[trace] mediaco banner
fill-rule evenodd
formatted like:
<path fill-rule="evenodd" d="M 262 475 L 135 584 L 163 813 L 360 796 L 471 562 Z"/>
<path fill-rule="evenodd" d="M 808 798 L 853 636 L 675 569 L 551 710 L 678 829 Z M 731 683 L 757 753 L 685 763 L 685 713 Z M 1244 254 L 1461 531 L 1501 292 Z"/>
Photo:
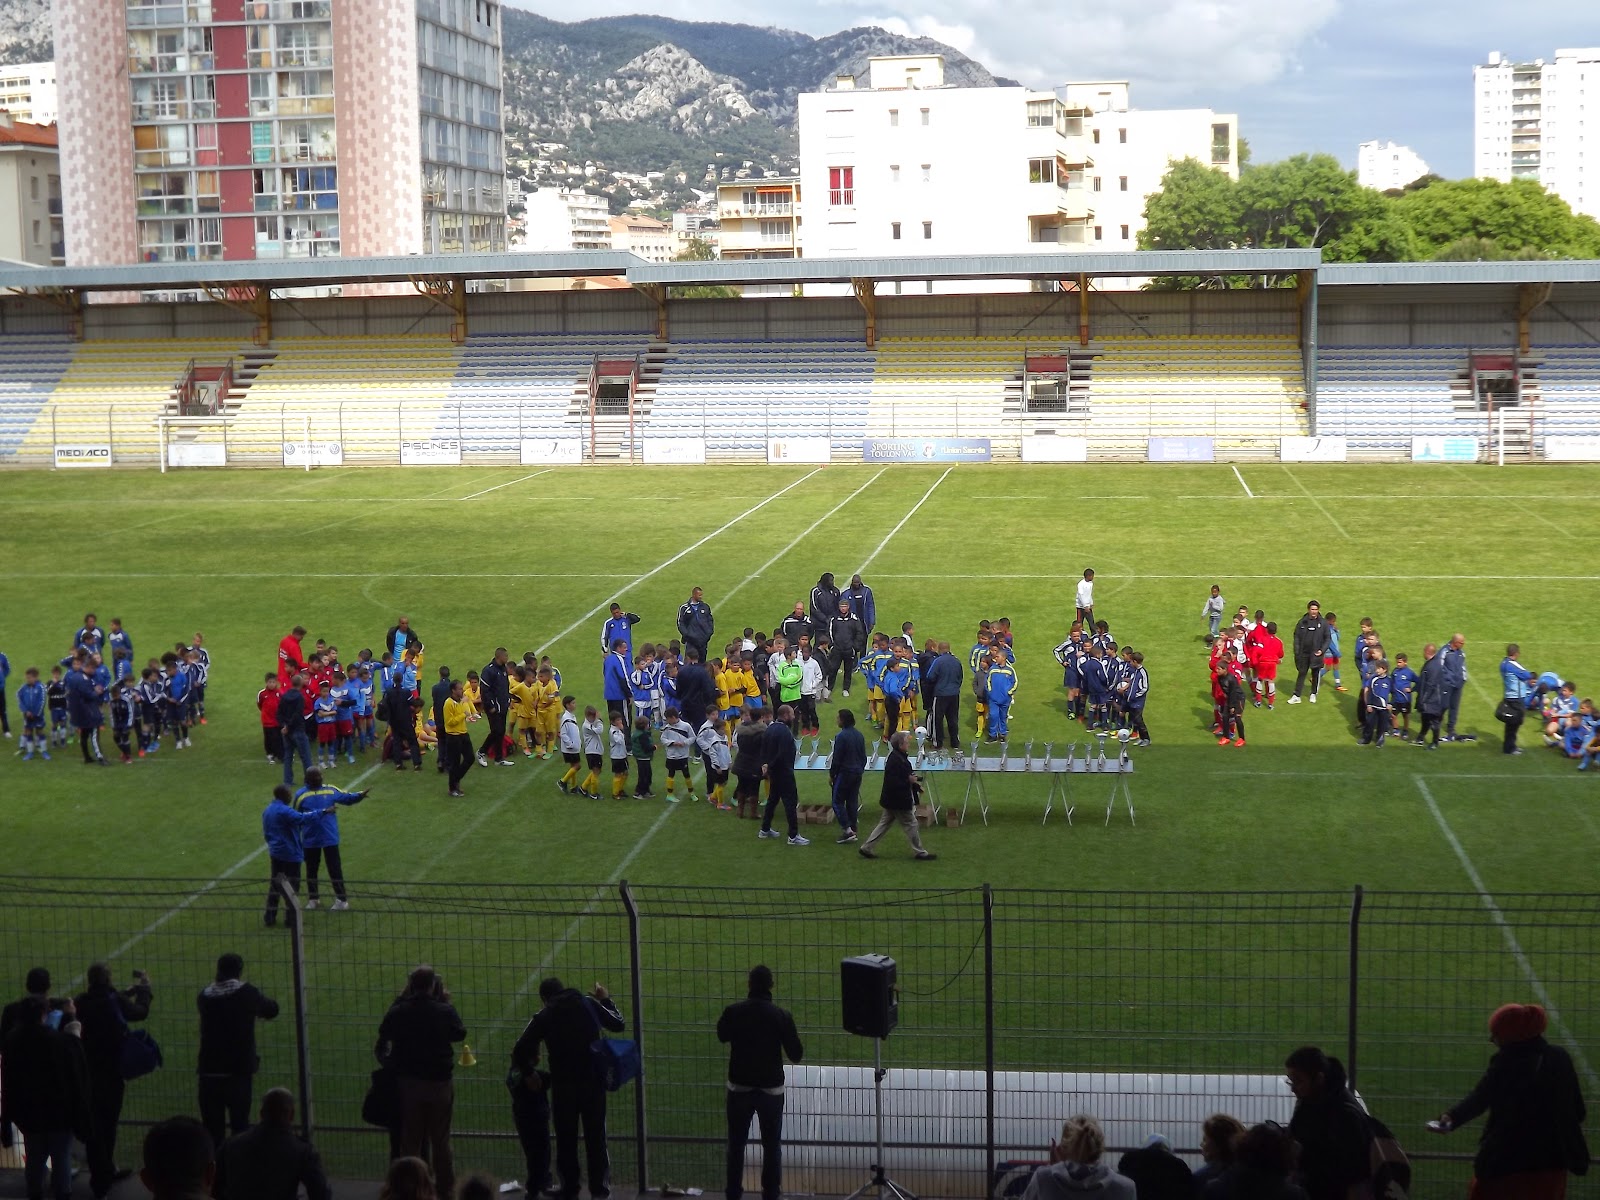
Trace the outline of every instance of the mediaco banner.
<path fill-rule="evenodd" d="M 706 462 L 706 444 L 703 438 L 644 437 L 642 441 L 643 460 L 645 464 L 701 465 Z"/>
<path fill-rule="evenodd" d="M 283 442 L 283 466 L 298 468 L 329 466 L 342 466 L 344 458 L 342 443 L 338 441 Z"/>
<path fill-rule="evenodd" d="M 112 449 L 109 443 L 58 445 L 54 447 L 54 464 L 56 468 L 107 467 L 112 464 Z"/>
<path fill-rule="evenodd" d="M 868 438 L 863 443 L 863 461 L 870 463 L 937 463 L 990 462 L 992 457 L 991 439 L 987 438 Z"/>
<path fill-rule="evenodd" d="M 459 465 L 461 461 L 461 444 L 459 439 L 419 439 L 415 440 L 403 440 L 400 444 L 400 465 Z"/>
<path fill-rule="evenodd" d="M 579 465 L 582 461 L 582 440 L 573 438 L 528 439 L 524 438 L 520 445 L 520 463 L 525 466 Z"/>
<path fill-rule="evenodd" d="M 1087 438 L 1046 435 L 1025 435 L 1021 442 L 1021 460 L 1025 463 L 1083 463 L 1088 461 L 1088 443 Z"/>
<path fill-rule="evenodd" d="M 1474 437 L 1452 436 L 1436 436 L 1432 437 L 1413 437 L 1411 459 L 1416 462 L 1477 463 L 1479 456 L 1479 440 Z"/>
<path fill-rule="evenodd" d="M 1280 439 L 1280 461 L 1285 463 L 1344 462 L 1348 458 L 1347 440 L 1343 437 L 1285 437 Z"/>
<path fill-rule="evenodd" d="M 831 440 L 827 437 L 797 437 L 793 438 L 769 438 L 767 445 L 767 463 L 772 464 L 787 464 L 824 465 L 831 462 Z"/>

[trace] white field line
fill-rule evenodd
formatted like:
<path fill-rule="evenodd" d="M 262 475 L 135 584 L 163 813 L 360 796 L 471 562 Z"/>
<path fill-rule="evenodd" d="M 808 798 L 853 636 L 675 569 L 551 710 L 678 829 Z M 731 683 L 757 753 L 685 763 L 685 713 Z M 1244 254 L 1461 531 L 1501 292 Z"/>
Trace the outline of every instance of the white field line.
<path fill-rule="evenodd" d="M 1441 772 L 1429 772 L 1426 778 L 1433 780 L 1452 780 L 1491 781 L 1514 784 L 1519 787 L 1525 784 L 1545 783 L 1569 785 L 1573 782 L 1564 776 L 1548 775 L 1527 776 L 1506 774 Z M 1207 772 L 1212 775 L 1265 778 L 1313 778 L 1327 780 L 1331 778 L 1328 772 L 1300 771 L 1242 770 L 1222 769 Z M 1352 780 L 1368 778 L 1354 775 L 1346 777 Z"/>
<path fill-rule="evenodd" d="M 818 467 L 747 509 L 701 539 L 645 573 L 637 576 L 575 621 L 540 648 L 539 653 L 556 644 L 591 620 L 617 598 L 686 557 L 721 534 L 820 472 L 822 468 Z"/>
<path fill-rule="evenodd" d="M 491 493 L 518 483 L 544 475 L 549 474 L 553 469 L 548 468 L 522 476 L 513 480 L 486 488 L 463 497 L 459 497 L 457 502 L 471 500 Z"/>
<path fill-rule="evenodd" d="M 1255 499 L 1255 495 L 1246 482 L 1240 472 L 1238 467 L 1235 465 L 1231 468 L 1235 476 L 1248 498 Z"/>
<path fill-rule="evenodd" d="M 567 946 L 593 913 L 596 905 L 604 898 L 608 891 L 622 880 L 627 870 L 679 806 L 670 803 L 664 805 L 662 812 L 616 867 L 604 885 L 596 887 L 583 911 L 572 920 L 538 964 L 528 975 L 502 1013 L 502 1020 L 508 1018 L 543 978 Z"/>
<path fill-rule="evenodd" d="M 854 573 L 860 574 L 865 572 L 870 565 L 935 491 L 954 470 L 954 465 L 946 470 L 912 507 Z"/>
<path fill-rule="evenodd" d="M 1551 1025 L 1565 1044 L 1576 1064 L 1587 1080 L 1591 1091 L 1600 1083 L 1600 1079 L 1588 1061 L 1580 1045 L 1570 1032 L 1543 983 L 1536 974 L 1511 925 L 1485 885 L 1482 878 L 1436 802 L 1424 779 L 1419 776 L 1413 776 L 1429 810 L 1479 896 L 1492 921 L 1500 930 L 1510 953 L 1528 982 L 1536 998 L 1546 1011 Z"/>
<path fill-rule="evenodd" d="M 266 852 L 266 847 L 263 843 L 212 880 L 188 896 L 120 945 L 105 958 L 109 962 L 117 960 L 214 889 L 225 880 L 238 873 Z M 356 778 L 347 790 L 357 790 L 360 784 L 381 769 L 381 763 L 371 767 Z M 81 976 L 69 983 L 68 988 L 77 988 L 82 982 Z"/>
<path fill-rule="evenodd" d="M 1339 523 L 1317 497 L 1310 492 L 1286 464 L 1282 468 L 1285 474 L 1294 482 L 1297 487 L 1329 521 L 1340 534 L 1347 539 L 1352 540 L 1351 535 Z"/>
<path fill-rule="evenodd" d="M 888 468 L 881 469 L 860 487 L 819 518 L 781 550 L 732 588 L 716 607 L 720 608 L 726 605 L 748 584 L 761 576 L 790 552 L 824 523 L 840 511 L 875 482 Z"/>

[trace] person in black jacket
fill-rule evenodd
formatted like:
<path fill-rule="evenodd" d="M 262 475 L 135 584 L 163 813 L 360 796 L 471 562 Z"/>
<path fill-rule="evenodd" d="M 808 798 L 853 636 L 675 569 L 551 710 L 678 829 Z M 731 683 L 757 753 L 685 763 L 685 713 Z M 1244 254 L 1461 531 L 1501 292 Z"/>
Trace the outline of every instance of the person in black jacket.
<path fill-rule="evenodd" d="M 932 691 L 932 701 L 928 707 L 927 723 L 935 751 L 943 751 L 947 746 L 956 757 L 960 755 L 960 731 L 959 726 L 960 700 L 964 679 L 964 670 L 960 661 L 951 651 L 949 642 L 941 641 L 938 645 L 936 654 L 923 676 L 924 688 Z"/>
<path fill-rule="evenodd" d="M 384 718 L 389 725 L 390 739 L 389 752 L 395 760 L 397 771 L 403 771 L 408 753 L 415 771 L 421 771 L 421 749 L 416 727 L 416 715 L 421 702 L 402 686 L 395 686 L 385 692 L 381 701 Z M 442 725 L 436 725 L 437 729 L 442 738 Z"/>
<path fill-rule="evenodd" d="M 748 972 L 748 998 L 726 1007 L 717 1023 L 718 1040 L 729 1046 L 726 1105 L 728 1131 L 725 1200 L 740 1200 L 743 1194 L 744 1160 L 752 1116 L 759 1121 L 762 1156 L 761 1184 L 763 1200 L 780 1200 L 782 1179 L 782 1123 L 784 1100 L 784 1055 L 792 1063 L 802 1062 L 803 1048 L 791 1015 L 773 1002 L 773 973 L 764 965 L 757 965 Z"/>
<path fill-rule="evenodd" d="M 1298 1163 L 1299 1181 L 1310 1200 L 1347 1200 L 1367 1194 L 1372 1172 L 1367 1117 L 1350 1091 L 1341 1062 L 1308 1045 L 1298 1049 L 1285 1059 L 1286 1073 L 1296 1104 L 1288 1130 L 1301 1147 Z"/>
<path fill-rule="evenodd" d="M 105 963 L 94 963 L 86 971 L 86 991 L 75 1000 L 89 1076 L 92 1134 L 87 1143 L 91 1191 L 97 1200 L 107 1196 L 112 1184 L 130 1173 L 115 1166 L 115 1151 L 125 1086 L 121 1068 L 123 1039 L 127 1036 L 129 1023 L 145 1021 L 149 1014 L 153 994 L 147 974 L 136 970 L 133 985 L 121 991 L 114 986 L 109 968 Z"/>
<path fill-rule="evenodd" d="M 441 1196 L 453 1195 L 454 1176 L 450 1134 L 454 1095 L 452 1078 L 455 1059 L 453 1043 L 463 1041 L 467 1033 L 442 979 L 430 965 L 423 964 L 411 971 L 405 990 L 390 1006 L 380 1026 L 375 1052 L 377 1059 L 393 1069 L 399 1088 L 401 1127 L 398 1148 L 400 1156 L 419 1156 L 427 1145 Z"/>
<path fill-rule="evenodd" d="M 48 1000 L 30 995 L 18 1005 L 12 1029 L 0 1047 L 0 1129 L 4 1129 L 7 1148 L 12 1125 L 24 1135 L 27 1151 L 24 1173 L 28 1200 L 42 1200 L 47 1166 L 49 1166 L 54 1200 L 69 1200 L 72 1190 L 71 1146 L 74 1133 L 88 1138 L 91 1128 L 88 1074 L 72 1004 L 62 1007 L 62 1029 L 52 1029 L 49 1022 L 51 1010 Z"/>
<path fill-rule="evenodd" d="M 809 621 L 813 631 L 819 634 L 826 632 L 829 624 L 838 613 L 840 601 L 840 592 L 835 583 L 833 573 L 825 572 L 820 576 L 818 584 L 811 591 L 809 601 Z"/>
<path fill-rule="evenodd" d="M 1297 622 L 1293 633 L 1292 644 L 1297 674 L 1295 690 L 1287 703 L 1300 704 L 1308 673 L 1311 681 L 1310 698 L 1312 703 L 1316 702 L 1324 656 L 1329 646 L 1330 636 L 1328 627 L 1322 616 L 1319 601 L 1313 600 L 1308 603 L 1306 614 Z"/>
<path fill-rule="evenodd" d="M 1415 741 L 1421 746 L 1430 729 L 1434 737 L 1428 748 L 1437 749 L 1441 736 L 1443 715 L 1446 709 L 1447 700 L 1443 677 L 1443 661 L 1435 644 L 1427 643 L 1423 650 L 1424 662 L 1419 674 L 1415 703 L 1422 720 Z"/>
<path fill-rule="evenodd" d="M 1488 1116 L 1474 1161 L 1473 1196 L 1478 1200 L 1553 1200 L 1566 1194 L 1568 1172 L 1586 1172 L 1590 1155 L 1582 1132 L 1587 1110 L 1570 1054 L 1543 1038 L 1549 1020 L 1542 1006 L 1510 1004 L 1497 1009 L 1489 1021 L 1490 1038 L 1498 1048 L 1482 1077 L 1469 1095 L 1441 1116 L 1433 1128 L 1446 1134 L 1487 1112 Z"/>
<path fill-rule="evenodd" d="M 1174 1153 L 1167 1138 L 1159 1134 L 1152 1134 L 1140 1147 L 1123 1154 L 1117 1164 L 1117 1172 L 1134 1182 L 1139 1200 L 1193 1200 L 1195 1189 L 1194 1177 L 1188 1165 Z"/>
<path fill-rule="evenodd" d="M 1199 1194 L 1203 1200 L 1306 1200 L 1306 1192 L 1291 1181 L 1297 1157 L 1297 1147 L 1293 1138 L 1283 1127 L 1273 1121 L 1256 1125 L 1239 1135 L 1233 1147 L 1233 1162 L 1214 1177 L 1208 1179 Z"/>
<path fill-rule="evenodd" d="M 796 601 L 791 612 L 784 617 L 776 624 L 775 635 L 783 637 L 789 646 L 798 647 L 801 637 L 809 635 L 813 627 L 807 617 L 804 604 L 800 601 Z"/>
<path fill-rule="evenodd" d="M 507 667 L 508 651 L 503 647 L 497 647 L 493 658 L 480 672 L 480 692 L 484 713 L 488 720 L 489 730 L 479 749 L 478 760 L 480 766 L 487 766 L 490 756 L 501 765 L 514 765 L 514 760 L 505 756 L 504 747 L 510 697 Z"/>
<path fill-rule="evenodd" d="M 296 1200 L 303 1185 L 307 1200 L 332 1200 L 332 1192 L 317 1151 L 294 1131 L 295 1097 L 285 1088 L 273 1088 L 264 1095 L 257 1124 L 227 1140 L 218 1151 L 214 1193 L 217 1200 Z"/>
<path fill-rule="evenodd" d="M 702 664 L 703 655 L 692 647 L 687 650 L 687 656 L 677 675 L 678 706 L 681 718 L 697 732 L 707 719 L 707 710 L 715 706 L 717 688 L 709 672 Z"/>
<path fill-rule="evenodd" d="M 860 657 L 865 651 L 867 643 L 867 630 L 860 617 L 852 612 L 849 601 L 842 599 L 838 602 L 833 616 L 827 625 L 828 635 L 836 651 L 838 661 L 843 673 L 843 697 L 848 698 L 850 682 L 856 671 Z M 826 680 L 831 691 L 835 685 L 835 679 L 832 675 Z"/>
<path fill-rule="evenodd" d="M 837 844 L 844 845 L 856 842 L 860 802 L 860 790 L 867 759 L 865 736 L 856 728 L 856 717 L 851 709 L 840 709 L 836 716 L 839 731 L 833 740 L 828 760 L 828 770 L 832 794 L 833 811 L 841 829 Z"/>
<path fill-rule="evenodd" d="M 285 785 L 292 785 L 294 781 L 294 759 L 298 753 L 303 771 L 311 768 L 310 740 L 304 724 L 309 714 L 303 689 L 305 682 L 303 675 L 295 674 L 290 678 L 288 687 L 279 692 L 276 719 L 282 752 Z"/>
<path fill-rule="evenodd" d="M 709 606 L 704 602 L 702 589 L 696 585 L 691 591 L 690 597 L 677 611 L 676 626 L 686 649 L 696 651 L 700 660 L 705 659 L 715 629 L 714 616 Z"/>
<path fill-rule="evenodd" d="M 25 978 L 25 993 L 24 997 L 5 1006 L 0 1016 L 0 1046 L 24 1018 L 24 1011 L 29 1008 L 29 1001 L 35 999 L 48 1003 L 50 999 L 51 977 L 47 968 L 35 967 L 29 970 Z"/>
<path fill-rule="evenodd" d="M 255 1036 L 256 1019 L 272 1020 L 279 1014 L 279 1004 L 242 979 L 244 960 L 237 953 L 226 953 L 218 958 L 214 980 L 196 997 L 200 1026 L 198 1061 L 198 1097 L 201 1120 L 216 1145 L 222 1145 L 226 1128 L 237 1136 L 249 1127 L 253 1077 L 259 1066 Z"/>
<path fill-rule="evenodd" d="M 903 730 L 892 734 L 890 738 L 891 751 L 884 764 L 884 775 L 880 801 L 883 812 L 875 828 L 858 852 L 864 858 L 872 859 L 877 857 L 872 848 L 893 825 L 898 823 L 906 834 L 917 860 L 934 860 L 937 856 L 922 845 L 915 812 L 916 799 L 922 789 L 920 778 L 915 771 L 908 752 L 911 735 Z"/>
<path fill-rule="evenodd" d="M 385 648 L 397 664 L 408 651 L 420 652 L 425 648 L 419 634 L 411 627 L 408 616 L 402 615 L 397 618 L 397 624 L 388 630 L 385 637 Z"/>
<path fill-rule="evenodd" d="M 788 823 L 788 845 L 805 846 L 811 843 L 798 832 L 798 794 L 794 766 L 798 747 L 792 729 L 795 718 L 793 707 L 781 705 L 763 737 L 762 748 L 762 775 L 768 781 L 769 791 L 758 838 L 773 838 L 783 836 L 771 828 L 777 806 L 782 802 Z"/>
<path fill-rule="evenodd" d="M 586 1152 L 589 1194 L 595 1200 L 609 1196 L 609 1160 L 606 1135 L 606 1091 L 593 1046 L 603 1031 L 621 1032 L 626 1024 L 605 988 L 597 983 L 587 997 L 553 977 L 542 980 L 538 991 L 544 1006 L 529 1022 L 512 1050 L 513 1067 L 521 1071 L 524 1079 L 538 1068 L 541 1044 L 544 1048 L 550 1076 L 550 1103 L 556 1142 L 556 1167 L 561 1198 L 576 1200 L 581 1184 L 577 1144 L 580 1121 Z"/>
<path fill-rule="evenodd" d="M 447 773 L 450 768 L 450 756 L 444 734 L 444 701 L 450 698 L 453 686 L 450 675 L 450 668 L 446 665 L 439 668 L 439 679 L 430 690 L 431 715 L 439 740 L 437 744 L 437 769 L 439 773 Z"/>

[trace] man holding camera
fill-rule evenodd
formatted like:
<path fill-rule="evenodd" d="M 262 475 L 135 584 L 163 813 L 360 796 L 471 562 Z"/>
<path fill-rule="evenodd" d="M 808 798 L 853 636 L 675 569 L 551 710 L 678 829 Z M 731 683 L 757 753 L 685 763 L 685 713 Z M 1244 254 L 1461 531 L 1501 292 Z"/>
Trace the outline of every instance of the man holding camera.
<path fill-rule="evenodd" d="M 443 982 L 432 966 L 423 963 L 410 973 L 405 990 L 390 1006 L 380 1026 L 375 1052 L 379 1062 L 391 1067 L 398 1080 L 401 1122 L 398 1150 L 401 1156 L 421 1156 L 425 1145 L 429 1150 L 440 1196 L 454 1195 L 454 1170 L 450 1139 L 454 1094 L 452 1075 L 456 1057 L 453 1044 L 464 1040 L 467 1032 Z"/>
<path fill-rule="evenodd" d="M 95 962 L 86 972 L 87 990 L 75 999 L 90 1084 L 91 1136 L 87 1143 L 91 1190 L 96 1200 L 103 1200 L 114 1183 L 132 1173 L 115 1167 L 115 1150 L 125 1088 L 122 1066 L 122 1045 L 131 1023 L 144 1021 L 149 1016 L 152 994 L 148 974 L 135 970 L 133 986 L 119 990 L 114 986 L 108 965 Z"/>

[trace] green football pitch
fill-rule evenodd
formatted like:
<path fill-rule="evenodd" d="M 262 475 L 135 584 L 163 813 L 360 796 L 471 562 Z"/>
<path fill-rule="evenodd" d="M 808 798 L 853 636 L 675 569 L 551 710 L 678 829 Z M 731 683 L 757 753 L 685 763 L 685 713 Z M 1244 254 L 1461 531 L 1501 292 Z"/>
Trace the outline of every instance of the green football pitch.
<path fill-rule="evenodd" d="M 23 668 L 60 660 L 86 611 L 124 620 L 139 662 L 201 629 L 212 658 L 207 721 L 187 750 L 94 770 L 65 747 L 48 763 L 0 755 L 6 909 L 0 967 L 13 989 L 35 961 L 68 981 L 97 957 L 153 975 L 166 1070 L 130 1088 L 130 1115 L 141 1119 L 191 1107 L 192 999 L 219 951 L 237 948 L 269 991 L 290 992 L 288 937 L 259 923 L 266 868 L 258 817 L 280 772 L 263 761 L 254 697 L 284 632 L 297 623 L 353 657 L 406 612 L 427 643 L 427 667 L 481 668 L 497 645 L 550 654 L 579 703 L 600 703 L 600 625 L 613 598 L 643 616 L 636 637 L 666 641 L 691 586 L 703 587 L 722 640 L 748 625 L 768 631 L 825 572 L 862 574 L 876 592 L 879 625 L 968 646 L 980 618 L 1011 617 L 1020 679 L 1010 749 L 1074 741 L 1052 648 L 1066 635 L 1075 580 L 1094 567 L 1097 615 L 1146 657 L 1153 747 L 1134 751 L 1136 826 L 1093 779 L 1074 783 L 1075 824 L 1042 820 L 1049 779 L 1035 774 L 989 777 L 989 818 L 925 833 L 939 861 L 915 864 L 896 833 L 873 863 L 834 843 L 835 827 L 808 824 L 809 848 L 757 840 L 753 824 L 700 805 L 570 798 L 556 791 L 557 761 L 470 772 L 456 801 L 438 776 L 340 764 L 332 783 L 373 788 L 370 800 L 341 814 L 352 910 L 308 914 L 306 992 L 319 1137 L 340 1173 L 370 1175 L 382 1165 L 382 1137 L 360 1134 L 356 1108 L 381 1010 L 412 962 L 432 960 L 449 979 L 482 1065 L 460 1073 L 458 1160 L 520 1175 L 498 1078 L 541 973 L 607 981 L 630 1011 L 628 882 L 636 908 L 650 1088 L 651 1184 L 718 1185 L 719 1050 L 708 1028 L 752 961 L 769 960 L 819 1062 L 861 1065 L 863 1044 L 837 1032 L 837 958 L 882 949 L 900 959 L 904 1018 L 890 1049 L 895 1066 L 983 1070 L 985 1006 L 992 1003 L 997 1067 L 1058 1071 L 1277 1073 L 1284 1053 L 1307 1040 L 1346 1050 L 1352 961 L 1358 963 L 1362 1092 L 1414 1144 L 1421 1121 L 1466 1090 L 1485 1058 L 1483 1019 L 1503 1000 L 1544 1000 L 1558 1012 L 1551 1036 L 1600 1064 L 1596 787 L 1524 726 L 1522 758 L 1499 753 L 1497 662 L 1514 640 L 1526 665 L 1591 684 L 1600 661 L 1590 600 L 1600 576 L 1581 515 L 1600 482 L 1600 468 L 1241 466 L 345 469 L 298 473 L 65 472 L 0 475 L 0 646 L 11 659 L 12 725 Z M 1370 615 L 1391 654 L 1464 633 L 1470 672 L 1461 722 L 1481 740 L 1432 750 L 1355 746 L 1354 691 L 1247 713 L 1248 747 L 1219 749 L 1211 737 L 1202 605 L 1211 583 L 1288 631 L 1313 596 L 1350 632 Z M 295 1082 L 292 1029 L 263 1032 L 264 1078 Z M 634 1171 L 629 1106 L 613 1102 L 618 1177 Z M 1454 1194 L 1460 1163 L 1423 1164 L 1421 1195 Z M 825 775 L 801 775 L 801 803 L 826 803 Z M 1358 955 L 1348 952 L 1356 886 L 1365 889 Z M 940 800 L 960 808 L 966 776 L 941 777 Z M 1469 1151 L 1464 1135 L 1419 1149 Z M 982 884 L 993 886 L 988 937 Z"/>

